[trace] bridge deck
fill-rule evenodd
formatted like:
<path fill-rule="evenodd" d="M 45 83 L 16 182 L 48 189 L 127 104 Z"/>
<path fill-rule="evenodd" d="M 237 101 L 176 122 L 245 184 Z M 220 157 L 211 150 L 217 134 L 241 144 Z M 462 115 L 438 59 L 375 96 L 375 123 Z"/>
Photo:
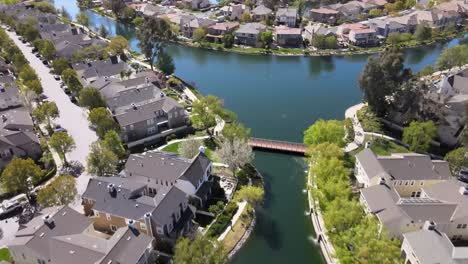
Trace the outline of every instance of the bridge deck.
<path fill-rule="evenodd" d="M 301 154 L 305 154 L 307 148 L 304 144 L 291 142 L 282 141 L 257 138 L 251 138 L 249 141 L 249 145 L 254 148 L 269 150 L 279 151 L 284 152 L 288 152 Z"/>

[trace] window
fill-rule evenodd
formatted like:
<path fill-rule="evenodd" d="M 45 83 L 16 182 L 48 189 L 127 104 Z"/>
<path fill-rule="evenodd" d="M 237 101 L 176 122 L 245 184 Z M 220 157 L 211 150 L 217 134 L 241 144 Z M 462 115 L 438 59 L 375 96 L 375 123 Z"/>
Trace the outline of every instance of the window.
<path fill-rule="evenodd" d="M 93 211 L 95 216 L 98 217 L 100 217 L 100 215 L 98 211 Z"/>
<path fill-rule="evenodd" d="M 409 182 L 407 181 L 405 181 L 405 186 L 408 186 Z"/>
<path fill-rule="evenodd" d="M 156 131 L 156 129 L 153 125 L 152 127 L 148 127 L 147 129 L 147 133 L 150 134 L 154 134 Z"/>
<path fill-rule="evenodd" d="M 117 231 L 117 226 L 111 224 L 110 226 L 112 231 L 114 232 Z"/>
<path fill-rule="evenodd" d="M 462 228 L 462 224 L 458 224 L 457 226 L 457 230 L 458 229 Z"/>
<path fill-rule="evenodd" d="M 411 185 L 412 187 L 415 183 L 415 181 L 411 181 Z"/>
<path fill-rule="evenodd" d="M 142 223 L 140 223 L 140 228 L 143 230 L 147 230 L 146 224 Z"/>
<path fill-rule="evenodd" d="M 466 229 L 467 228 L 467 224 L 463 224 L 462 227 L 462 229 Z"/>
<path fill-rule="evenodd" d="M 148 119 L 147 121 L 147 125 L 150 126 L 154 124 L 154 119 Z"/>
<path fill-rule="evenodd" d="M 416 197 L 416 192 L 412 192 L 411 197 Z"/>
<path fill-rule="evenodd" d="M 421 196 L 421 192 L 419 190 L 416 194 L 416 197 L 420 197 Z"/>
<path fill-rule="evenodd" d="M 109 221 L 111 221 L 111 215 L 107 213 L 106 214 L 106 219 Z"/>

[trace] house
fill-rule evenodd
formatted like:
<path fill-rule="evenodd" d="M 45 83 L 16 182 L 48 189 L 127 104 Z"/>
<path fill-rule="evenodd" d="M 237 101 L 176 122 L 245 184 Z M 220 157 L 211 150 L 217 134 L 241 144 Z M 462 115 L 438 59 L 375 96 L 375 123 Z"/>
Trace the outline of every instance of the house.
<path fill-rule="evenodd" d="M 326 27 L 322 25 L 318 24 L 310 24 L 305 27 L 304 28 L 303 34 L 302 36 L 304 40 L 308 40 L 310 44 L 311 43 L 314 37 L 318 35 L 328 36 L 335 35 L 337 31 L 337 27 Z"/>
<path fill-rule="evenodd" d="M 286 25 L 289 27 L 295 27 L 298 17 L 298 9 L 296 8 L 291 8 L 287 7 L 289 8 L 278 8 L 277 12 L 276 13 L 276 23 L 280 25 Z"/>
<path fill-rule="evenodd" d="M 23 104 L 22 103 L 20 99 L 19 89 L 16 83 L 16 82 L 15 78 L 11 75 L 0 75 L 0 110 L 21 106 Z"/>
<path fill-rule="evenodd" d="M 139 232 L 131 226 L 123 226 L 110 235 L 96 231 L 93 226 L 93 219 L 84 216 L 66 206 L 61 208 L 45 208 L 42 214 L 34 218 L 28 223 L 21 226 L 14 239 L 8 247 L 14 262 L 18 264 L 46 263 L 57 264 L 67 263 L 72 264 L 98 264 L 121 263 L 144 264 L 153 263 L 152 253 L 153 243 L 153 238 Z"/>
<path fill-rule="evenodd" d="M 100 78 L 120 78 L 122 72 L 127 71 L 130 69 L 129 65 L 122 61 L 116 56 L 112 56 L 105 60 L 98 60 L 76 63 L 71 66 L 76 71 L 79 78 L 83 85 L 87 86 L 91 84 Z"/>
<path fill-rule="evenodd" d="M 290 28 L 286 26 L 276 26 L 273 32 L 275 41 L 276 41 L 277 45 L 281 46 L 296 47 L 300 47 L 302 44 L 302 37 L 301 33 L 302 33 L 301 29 L 297 28 Z"/>
<path fill-rule="evenodd" d="M 378 37 L 387 38 L 390 33 L 408 33 L 410 29 L 406 26 L 398 22 L 390 20 L 384 19 L 373 19 L 368 22 L 370 28 L 375 30 Z"/>
<path fill-rule="evenodd" d="M 86 190 L 82 196 L 85 215 L 92 216 L 94 221 L 93 226 L 96 230 L 103 232 L 114 233 L 120 228 L 130 226 L 139 232 L 148 236 L 157 238 L 158 241 L 165 241 L 174 243 L 177 238 L 191 230 L 191 220 L 194 214 L 194 209 L 189 206 L 187 195 L 175 186 L 162 186 L 155 189 L 149 188 L 147 183 L 142 182 L 122 177 L 97 177 L 89 180 Z"/>
<path fill-rule="evenodd" d="M 122 129 L 122 137 L 125 142 L 127 142 L 129 147 L 154 141 L 171 134 L 187 129 L 187 123 L 188 115 L 184 108 L 173 99 L 169 97 L 164 96 L 160 98 L 155 98 L 149 102 L 140 104 L 134 103 L 128 107 L 123 107 L 114 113 L 114 118 Z"/>
<path fill-rule="evenodd" d="M 242 16 L 245 12 L 249 13 L 250 12 L 250 8 L 247 6 L 243 4 L 231 4 L 229 5 L 224 6 L 220 9 L 221 11 L 223 16 L 227 17 L 231 20 L 240 20 Z"/>
<path fill-rule="evenodd" d="M 267 27 L 265 25 L 258 23 L 248 23 L 246 24 L 242 24 L 239 28 L 235 33 L 235 43 L 239 45 L 244 45 L 256 47 L 258 47 L 262 44 L 259 41 L 259 37 L 261 33 L 266 31 Z"/>
<path fill-rule="evenodd" d="M 181 31 L 183 36 L 187 38 L 192 38 L 195 31 L 196 30 L 200 28 L 207 29 L 211 26 L 217 23 L 216 22 L 216 21 L 206 18 L 202 18 L 194 17 L 196 18 L 186 20 L 182 19 L 181 20 Z"/>
<path fill-rule="evenodd" d="M 227 34 L 231 34 L 238 28 L 240 24 L 237 22 L 224 22 L 222 23 L 217 23 L 214 25 L 210 26 L 208 30 L 208 34 L 206 36 L 208 41 L 214 41 L 217 39 L 222 39 L 223 36 Z"/>
<path fill-rule="evenodd" d="M 360 20 L 359 17 L 362 14 L 368 13 L 371 9 L 377 8 L 377 6 L 371 3 L 362 2 L 358 1 L 351 1 L 344 4 L 339 3 L 327 6 L 328 9 L 331 9 L 339 12 L 340 16 L 346 18 L 347 20 L 356 21 Z"/>
<path fill-rule="evenodd" d="M 395 185 L 401 195 L 402 192 L 404 196 L 414 195 L 414 192 L 421 186 L 425 186 L 430 185 L 451 179 L 452 175 L 450 171 L 448 162 L 440 160 L 433 160 L 427 155 L 412 153 L 403 153 L 393 154 L 389 156 L 377 156 L 371 149 L 367 148 L 356 155 L 355 171 L 355 176 L 358 183 L 364 187 L 369 187 L 378 184 L 381 177 L 390 178 L 397 183 Z"/>
<path fill-rule="evenodd" d="M 468 3 L 462 0 L 452 0 L 454 1 L 450 1 L 439 4 L 433 7 L 436 9 L 443 11 L 450 12 L 454 12 L 458 13 L 462 17 L 467 17 L 468 15 Z"/>
<path fill-rule="evenodd" d="M 189 196 L 199 201 L 201 205 L 207 200 L 211 187 L 211 183 L 212 163 L 208 157 L 204 154 L 204 148 L 200 148 L 199 152 L 193 159 L 186 159 L 170 153 L 154 151 L 150 151 L 140 154 L 131 154 L 125 165 L 122 175 L 128 178 L 134 182 L 141 182 L 147 184 L 148 193 L 155 193 L 160 188 L 170 186 L 174 186 L 181 190 Z"/>
<path fill-rule="evenodd" d="M 251 15 L 252 21 L 256 22 L 267 21 L 270 16 L 272 15 L 273 11 L 265 6 L 264 5 L 260 5 L 256 7 L 251 11 Z"/>
<path fill-rule="evenodd" d="M 0 73 L 1 73 L 5 74 L 3 75 L 10 74 L 10 72 L 13 68 L 13 66 L 8 63 L 7 62 L 4 58 L 0 57 Z"/>
<path fill-rule="evenodd" d="M 187 8 L 193 10 L 198 10 L 206 8 L 210 6 L 211 5 L 209 0 L 182 0 L 182 2 L 185 6 Z"/>
<path fill-rule="evenodd" d="M 312 9 L 309 11 L 311 19 L 318 22 L 329 24 L 336 24 L 338 20 L 339 16 L 339 12 L 337 10 L 326 8 L 315 8 L 317 9 Z"/>
<path fill-rule="evenodd" d="M 461 15 L 454 11 L 446 11 L 435 9 L 431 10 L 418 10 L 413 13 L 416 16 L 418 24 L 424 24 L 429 27 L 439 29 L 444 28 L 449 25 L 458 25 L 461 21 Z"/>
<path fill-rule="evenodd" d="M 349 35 L 349 42 L 357 46 L 371 46 L 376 44 L 377 43 L 376 32 L 374 29 L 370 28 L 366 28 L 362 29 L 354 29 L 350 30 Z"/>
<path fill-rule="evenodd" d="M 388 2 L 385 0 L 360 0 L 360 2 L 367 3 L 369 3 L 375 5 L 376 7 L 381 9 L 385 7 L 385 6 Z"/>
<path fill-rule="evenodd" d="M 23 107 L 16 108 L 0 111 L 0 157 L 1 155 L 0 164 L 0 168 L 4 168 L 13 157 L 14 156 L 22 158 L 26 158 L 39 159 L 42 153 L 38 137 L 34 131 L 34 125 L 28 110 Z"/>
<path fill-rule="evenodd" d="M 468 263 L 468 255 L 465 253 L 468 252 L 468 247 L 462 243 L 459 245 L 458 241 L 453 241 L 444 233 L 438 230 L 437 225 L 428 221 L 421 230 L 407 233 L 403 235 L 404 239 L 401 248 L 401 254 L 405 264 L 414 264 L 421 263 L 419 264 L 441 263 L 464 264 Z"/>

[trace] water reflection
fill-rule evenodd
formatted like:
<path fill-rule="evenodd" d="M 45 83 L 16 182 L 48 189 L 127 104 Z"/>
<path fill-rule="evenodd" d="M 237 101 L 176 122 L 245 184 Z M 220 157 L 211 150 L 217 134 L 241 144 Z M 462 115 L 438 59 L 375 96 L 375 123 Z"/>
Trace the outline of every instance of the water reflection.
<path fill-rule="evenodd" d="M 318 76 L 322 73 L 326 72 L 327 73 L 333 72 L 335 69 L 334 58 L 331 56 L 322 56 L 320 57 L 313 57 L 307 58 L 309 62 L 309 71 L 311 76 L 314 77 Z"/>

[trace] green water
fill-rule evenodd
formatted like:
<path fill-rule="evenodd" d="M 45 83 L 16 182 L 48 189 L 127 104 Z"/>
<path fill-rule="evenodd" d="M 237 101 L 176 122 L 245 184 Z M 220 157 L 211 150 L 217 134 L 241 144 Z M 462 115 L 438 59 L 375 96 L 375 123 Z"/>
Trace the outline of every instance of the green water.
<path fill-rule="evenodd" d="M 367 55 L 324 57 L 281 57 L 253 56 L 203 50 L 179 46 L 171 46 L 168 51 L 173 55 L 176 66 L 176 74 L 189 82 L 193 82 L 202 94 L 213 94 L 223 98 L 227 108 L 237 113 L 240 120 L 252 129 L 252 136 L 293 141 L 302 141 L 302 131 L 319 118 L 328 119 L 343 119 L 345 109 L 359 102 L 362 96 L 357 84 L 357 79 L 367 59 Z M 265 177 L 266 197 L 264 205 L 258 211 L 258 222 L 250 239 L 234 258 L 233 264 L 252 264 L 260 263 L 277 264 L 324 263 L 318 249 L 313 242 L 313 228 L 309 218 L 305 215 L 306 207 L 306 196 L 302 191 L 305 185 L 305 165 L 303 159 L 291 156 L 261 152 L 256 152 L 255 164 Z M 417 70 L 428 64 L 433 64 L 444 46 L 458 44 L 457 39 L 446 44 L 414 49 L 405 51 L 406 64 Z M 101 25 L 106 26 L 111 33 L 122 35 L 129 39 L 133 49 L 138 50 L 134 28 L 116 22 L 93 12 L 87 11 L 92 26 L 96 29 Z M 80 11 L 72 0 L 55 0 L 56 7 L 64 6 L 74 16 Z"/>

